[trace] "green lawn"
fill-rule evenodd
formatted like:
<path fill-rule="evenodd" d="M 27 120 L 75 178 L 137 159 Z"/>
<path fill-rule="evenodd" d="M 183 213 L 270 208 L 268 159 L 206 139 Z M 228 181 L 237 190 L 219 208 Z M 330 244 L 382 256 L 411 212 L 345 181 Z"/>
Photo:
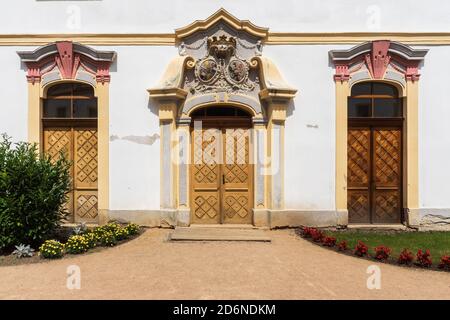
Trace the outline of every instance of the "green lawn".
<path fill-rule="evenodd" d="M 416 255 L 418 249 L 424 250 L 429 249 L 434 263 L 440 262 L 440 257 L 444 255 L 450 255 L 450 232 L 393 232 L 355 231 L 349 230 L 347 231 L 326 231 L 326 234 L 330 236 L 336 237 L 338 243 L 343 240 L 346 240 L 350 249 L 354 249 L 355 246 L 358 240 L 360 240 L 369 246 L 369 253 L 373 255 L 373 248 L 379 245 L 389 246 L 392 250 L 391 257 L 396 259 L 401 251 L 406 248 Z"/>

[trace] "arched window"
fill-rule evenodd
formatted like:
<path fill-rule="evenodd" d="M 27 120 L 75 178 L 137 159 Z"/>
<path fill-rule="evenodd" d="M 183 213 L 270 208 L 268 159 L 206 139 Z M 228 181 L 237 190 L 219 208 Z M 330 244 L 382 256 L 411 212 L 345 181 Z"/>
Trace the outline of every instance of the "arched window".
<path fill-rule="evenodd" d="M 58 84 L 49 88 L 47 92 L 47 97 L 44 101 L 43 114 L 44 119 L 64 118 L 67 119 L 78 119 L 89 118 L 87 119 L 97 118 L 98 111 L 97 110 L 97 99 L 94 95 L 94 90 L 92 86 L 80 83 L 64 83 L 62 84 Z"/>
<path fill-rule="evenodd" d="M 251 117 L 251 115 L 247 112 L 239 108 L 230 106 L 215 106 L 211 107 L 205 107 L 194 111 L 191 115 L 191 117 L 197 118 L 206 117 Z"/>
<path fill-rule="evenodd" d="M 396 87 L 385 83 L 375 82 L 362 82 L 354 85 L 351 90 L 351 96 L 348 101 L 348 118 L 399 118 L 403 117 L 401 98 L 400 98 Z"/>

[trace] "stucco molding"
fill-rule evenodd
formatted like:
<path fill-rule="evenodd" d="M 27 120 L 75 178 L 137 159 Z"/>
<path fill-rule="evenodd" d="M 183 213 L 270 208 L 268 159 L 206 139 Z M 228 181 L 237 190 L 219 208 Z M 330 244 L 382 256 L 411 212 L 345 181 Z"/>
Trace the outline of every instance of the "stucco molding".
<path fill-rule="evenodd" d="M 199 31 L 207 30 L 208 29 L 220 21 L 224 21 L 229 25 L 236 30 L 240 30 L 245 31 L 254 36 L 258 38 L 266 39 L 268 36 L 268 28 L 259 27 L 247 20 L 241 20 L 237 18 L 232 15 L 227 11 L 223 7 L 207 18 L 203 20 L 197 20 L 187 26 L 179 28 L 175 30 L 175 36 L 176 40 L 180 40 L 189 36 Z"/>
<path fill-rule="evenodd" d="M 40 82 L 43 76 L 47 74 L 54 73 L 57 78 L 63 80 L 76 80 L 84 75 L 78 76 L 78 73 L 85 74 L 90 74 L 95 78 L 97 82 L 105 83 L 110 81 L 110 76 L 109 72 L 111 64 L 115 59 L 117 54 L 113 51 L 99 51 L 81 44 L 66 40 L 47 44 L 31 51 L 21 51 L 17 52 L 21 60 L 27 67 L 27 81 L 33 83 Z"/>
<path fill-rule="evenodd" d="M 335 66 L 335 71 L 334 79 L 337 81 L 346 81 L 350 79 L 353 73 L 357 73 L 361 70 L 367 70 L 373 80 L 382 80 L 389 71 L 392 78 L 394 72 L 404 76 L 405 80 L 410 80 L 415 81 L 419 79 L 419 65 L 423 60 L 428 51 L 427 49 L 414 49 L 402 43 L 388 40 L 375 40 L 377 41 L 365 42 L 347 50 L 332 50 L 328 52 L 331 60 Z"/>

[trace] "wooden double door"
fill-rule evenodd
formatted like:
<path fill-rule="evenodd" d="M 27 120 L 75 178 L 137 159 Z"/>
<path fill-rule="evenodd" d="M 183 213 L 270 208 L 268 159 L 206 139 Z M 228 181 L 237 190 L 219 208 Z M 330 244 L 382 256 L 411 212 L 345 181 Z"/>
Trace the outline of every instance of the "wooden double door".
<path fill-rule="evenodd" d="M 402 202 L 402 126 L 382 126 L 378 125 L 354 126 L 349 126 L 348 133 L 347 200 L 347 204 L 349 215 L 349 223 L 367 223 L 380 224 L 401 222 Z"/>
<path fill-rule="evenodd" d="M 251 146 L 250 127 L 247 121 L 241 124 L 233 118 L 234 125 L 222 121 L 210 123 L 204 121 L 201 129 L 191 129 L 192 148 L 191 181 L 191 219 L 194 224 L 252 224 L 253 192 L 253 166 L 251 162 Z"/>
<path fill-rule="evenodd" d="M 69 214 L 67 218 L 68 222 L 79 222 L 98 223 L 98 145 L 97 128 L 92 126 L 49 126 L 44 128 L 43 137 L 43 148 L 45 153 L 49 154 L 52 159 L 57 159 L 62 151 L 68 159 L 72 162 L 71 171 L 72 183 L 66 208 Z"/>

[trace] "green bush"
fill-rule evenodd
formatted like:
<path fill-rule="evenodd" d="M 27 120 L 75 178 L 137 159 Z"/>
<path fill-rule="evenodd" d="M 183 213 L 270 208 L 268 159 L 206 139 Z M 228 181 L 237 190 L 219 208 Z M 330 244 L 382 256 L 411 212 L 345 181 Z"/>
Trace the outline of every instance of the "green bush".
<path fill-rule="evenodd" d="M 87 240 L 84 236 L 79 235 L 75 235 L 70 237 L 65 245 L 66 251 L 67 253 L 74 254 L 80 254 L 86 252 L 89 248 L 89 244 Z"/>
<path fill-rule="evenodd" d="M 0 141 L 0 251 L 10 248 L 21 243 L 27 243 L 37 246 L 50 237 L 66 214 L 64 204 L 67 200 L 67 193 L 70 187 L 70 162 L 61 154 L 58 161 L 53 161 L 46 155 L 39 155 L 36 144 L 21 142 L 13 145 L 7 136 L 3 135 Z"/>
<path fill-rule="evenodd" d="M 41 256 L 48 259 L 52 259 L 61 258 L 64 254 L 64 244 L 60 243 L 59 241 L 53 240 L 47 240 L 40 246 L 39 251 Z"/>
<path fill-rule="evenodd" d="M 127 229 L 125 228 L 118 228 L 120 229 L 116 229 L 113 233 L 116 239 L 119 241 L 123 240 L 128 238 L 129 235 Z"/>

